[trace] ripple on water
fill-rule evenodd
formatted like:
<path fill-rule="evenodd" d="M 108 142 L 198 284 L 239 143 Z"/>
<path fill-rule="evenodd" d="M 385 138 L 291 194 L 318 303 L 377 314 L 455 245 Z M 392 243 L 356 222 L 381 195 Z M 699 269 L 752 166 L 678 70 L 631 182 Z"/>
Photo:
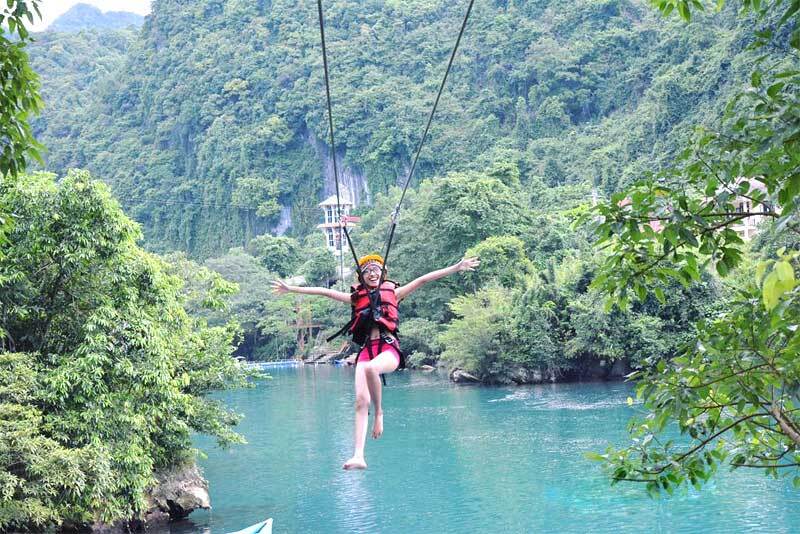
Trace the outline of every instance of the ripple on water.
<path fill-rule="evenodd" d="M 580 399 L 571 391 L 566 392 L 553 390 L 551 386 L 533 386 L 529 387 L 522 387 L 512 390 L 502 397 L 489 399 L 488 403 L 520 403 L 525 409 L 534 410 L 594 410 L 612 408 L 618 408 L 627 406 L 627 397 L 630 393 L 628 389 L 618 388 L 610 389 L 592 397 Z"/>

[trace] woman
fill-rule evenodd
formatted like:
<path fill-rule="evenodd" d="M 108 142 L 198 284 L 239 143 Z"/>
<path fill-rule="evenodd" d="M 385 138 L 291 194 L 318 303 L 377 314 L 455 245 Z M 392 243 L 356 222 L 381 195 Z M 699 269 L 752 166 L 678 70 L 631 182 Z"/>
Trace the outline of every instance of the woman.
<path fill-rule="evenodd" d="M 356 341 L 363 344 L 356 361 L 355 384 L 356 403 L 355 408 L 354 455 L 342 465 L 344 470 L 367 468 L 364 455 L 367 428 L 369 403 L 374 405 L 374 415 L 372 436 L 375 440 L 383 434 L 383 416 L 381 400 L 382 389 L 380 376 L 395 371 L 403 360 L 396 334 L 398 318 L 396 306 L 412 293 L 427 283 L 458 272 L 471 271 L 479 266 L 480 261 L 478 257 L 466 258 L 451 266 L 428 273 L 399 288 L 392 282 L 384 279 L 386 272 L 383 268 L 383 258 L 378 255 L 369 255 L 361 258 L 358 262 L 364 286 L 360 283 L 352 288 L 351 294 L 325 288 L 291 286 L 279 280 L 272 282 L 273 291 L 280 294 L 290 292 L 324 296 L 340 302 L 350 303 L 353 310 L 353 322 L 348 326 Z"/>

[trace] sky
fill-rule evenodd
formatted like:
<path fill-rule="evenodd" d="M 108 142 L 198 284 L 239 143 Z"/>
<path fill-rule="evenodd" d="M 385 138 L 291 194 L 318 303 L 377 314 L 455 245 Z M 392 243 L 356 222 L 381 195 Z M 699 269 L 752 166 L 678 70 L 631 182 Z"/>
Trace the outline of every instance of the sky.
<path fill-rule="evenodd" d="M 83 3 L 93 5 L 97 7 L 103 12 L 112 11 L 126 11 L 144 15 L 148 14 L 150 11 L 151 0 L 42 0 L 38 6 L 42 14 L 42 20 L 34 20 L 34 23 L 30 29 L 33 31 L 41 31 L 45 29 L 59 16 L 71 8 L 74 4 Z"/>

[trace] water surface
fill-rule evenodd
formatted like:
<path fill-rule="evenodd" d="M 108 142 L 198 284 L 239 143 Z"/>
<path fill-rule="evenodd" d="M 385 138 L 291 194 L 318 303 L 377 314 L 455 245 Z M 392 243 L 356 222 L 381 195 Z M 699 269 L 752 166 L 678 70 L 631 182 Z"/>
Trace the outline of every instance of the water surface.
<path fill-rule="evenodd" d="M 385 395 L 385 434 L 379 441 L 368 440 L 366 454 L 369 470 L 352 472 L 341 471 L 341 464 L 352 452 L 353 369 L 326 366 L 271 370 L 273 380 L 261 381 L 255 389 L 226 392 L 219 397 L 246 417 L 239 428 L 250 444 L 220 451 L 208 438 L 198 438 L 195 444 L 209 455 L 200 462 L 210 485 L 213 510 L 193 512 L 189 521 L 173 526 L 172 533 L 226 533 L 273 516 L 275 532 L 371 533 L 516 532 L 800 532 L 800 493 L 787 481 L 776 481 L 753 471 L 724 472 L 700 492 L 692 490 L 669 498 L 650 500 L 640 485 L 618 485 L 612 488 L 596 464 L 583 458 L 583 451 L 602 451 L 608 443 L 625 444 L 626 423 L 633 410 L 624 402 L 632 390 L 627 384 L 566 384 L 508 388 L 458 387 L 436 376 L 410 371 L 389 376 Z"/>

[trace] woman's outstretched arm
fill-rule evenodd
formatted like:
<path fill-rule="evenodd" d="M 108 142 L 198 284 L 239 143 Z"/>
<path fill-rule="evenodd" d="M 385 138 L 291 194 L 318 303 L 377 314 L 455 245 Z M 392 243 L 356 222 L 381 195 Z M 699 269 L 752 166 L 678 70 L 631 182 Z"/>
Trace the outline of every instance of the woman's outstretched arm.
<path fill-rule="evenodd" d="M 349 294 L 327 288 L 317 287 L 313 287 L 291 286 L 280 280 L 275 280 L 271 282 L 273 292 L 280 294 L 291 292 L 303 294 L 318 295 L 327 297 L 337 301 L 348 303 L 352 302 Z"/>
<path fill-rule="evenodd" d="M 466 258 L 455 264 L 445 268 L 430 272 L 395 290 L 395 294 L 398 301 L 402 300 L 427 283 L 457 272 L 472 271 L 480 265 L 480 259 L 477 257 Z"/>

